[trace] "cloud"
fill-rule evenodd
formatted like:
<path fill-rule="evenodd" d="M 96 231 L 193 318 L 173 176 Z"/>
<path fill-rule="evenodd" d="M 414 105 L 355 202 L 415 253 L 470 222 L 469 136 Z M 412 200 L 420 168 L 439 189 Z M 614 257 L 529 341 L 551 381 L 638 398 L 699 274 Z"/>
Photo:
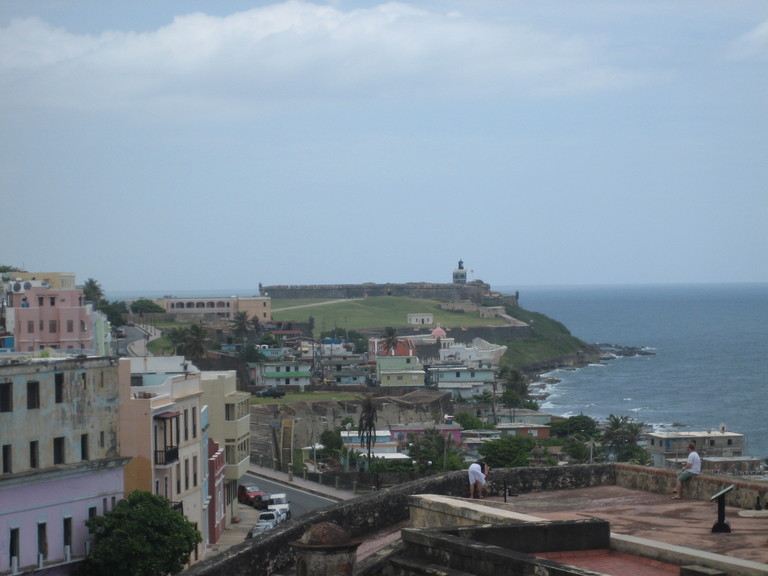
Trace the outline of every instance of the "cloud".
<path fill-rule="evenodd" d="M 96 35 L 73 34 L 35 18 L 12 20 L 0 33 L 0 81 L 14 89 L 4 102 L 68 108 L 116 108 L 160 105 L 168 109 L 226 104 L 251 108 L 305 100 L 396 99 L 455 97 L 480 98 L 501 95 L 555 95 L 618 89 L 640 81 L 643 75 L 611 64 L 603 41 L 576 35 L 555 35 L 532 27 L 472 18 L 456 13 L 441 14 L 394 2 L 350 11 L 291 0 L 221 17 L 197 13 L 176 17 L 171 24 L 150 32 L 106 31 Z"/>
<path fill-rule="evenodd" d="M 739 37 L 733 43 L 729 54 L 733 59 L 740 60 L 759 60 L 764 61 L 768 60 L 768 19 Z"/>

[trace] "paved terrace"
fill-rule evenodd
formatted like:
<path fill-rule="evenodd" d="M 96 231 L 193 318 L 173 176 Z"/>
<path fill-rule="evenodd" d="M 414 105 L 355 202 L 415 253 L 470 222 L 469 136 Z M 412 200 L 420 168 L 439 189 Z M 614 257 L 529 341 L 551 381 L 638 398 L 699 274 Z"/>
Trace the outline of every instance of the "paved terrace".
<path fill-rule="evenodd" d="M 757 570 L 740 573 L 768 575 L 768 512 L 745 512 L 736 507 L 726 506 L 725 517 L 731 528 L 731 533 L 711 533 L 718 516 L 717 503 L 706 500 L 685 499 L 675 500 L 667 493 L 656 493 L 610 485 L 592 487 L 522 493 L 515 497 L 491 497 L 481 500 L 456 499 L 463 507 L 488 506 L 549 520 L 571 520 L 598 518 L 610 522 L 612 536 L 619 535 L 631 544 L 633 538 L 647 539 L 673 550 L 678 547 L 700 552 L 703 561 L 708 553 L 728 556 L 753 563 Z M 593 552 L 549 558 L 605 574 L 647 576 L 678 574 L 679 568 L 663 561 L 653 561 L 617 551 Z M 384 548 L 398 541 L 400 530 L 411 525 L 406 521 L 369 536 L 358 550 L 358 564 Z M 297 478 L 290 483 L 286 474 L 255 466 L 254 473 L 305 489 L 330 492 L 339 501 L 355 497 L 351 492 L 339 491 Z M 221 542 L 212 551 L 213 555 L 241 542 L 252 521 L 252 509 L 241 506 L 242 521 L 226 530 Z M 291 575 L 296 574 L 292 567 L 287 567 L 274 574 Z M 740 512 L 753 515 L 743 517 Z"/>

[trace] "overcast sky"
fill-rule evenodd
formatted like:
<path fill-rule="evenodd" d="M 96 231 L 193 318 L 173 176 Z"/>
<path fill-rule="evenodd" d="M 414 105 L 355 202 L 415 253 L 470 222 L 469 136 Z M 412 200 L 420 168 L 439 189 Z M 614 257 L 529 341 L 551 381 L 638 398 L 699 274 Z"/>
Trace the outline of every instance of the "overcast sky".
<path fill-rule="evenodd" d="M 0 0 L 0 263 L 30 270 L 76 272 L 79 283 L 92 276 L 109 292 L 249 288 L 264 284 L 449 281 L 460 258 L 473 278 L 497 286 L 745 282 L 768 282 L 768 1 L 533 1 L 313 2 Z"/>

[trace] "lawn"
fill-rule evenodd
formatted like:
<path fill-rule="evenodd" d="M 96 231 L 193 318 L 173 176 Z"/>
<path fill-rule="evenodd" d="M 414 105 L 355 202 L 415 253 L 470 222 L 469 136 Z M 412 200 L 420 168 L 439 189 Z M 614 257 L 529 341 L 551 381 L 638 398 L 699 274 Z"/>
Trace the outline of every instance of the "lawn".
<path fill-rule="evenodd" d="M 404 297 L 380 296 L 361 299 L 335 301 L 302 299 L 281 299 L 272 301 L 272 316 L 274 320 L 305 322 L 312 316 L 315 322 L 315 331 L 327 331 L 336 328 L 354 330 L 382 328 L 388 326 L 406 326 L 408 313 L 433 313 L 434 323 L 445 327 L 500 326 L 506 324 L 501 319 L 483 319 L 473 314 L 458 313 L 441 310 L 439 301 Z"/>

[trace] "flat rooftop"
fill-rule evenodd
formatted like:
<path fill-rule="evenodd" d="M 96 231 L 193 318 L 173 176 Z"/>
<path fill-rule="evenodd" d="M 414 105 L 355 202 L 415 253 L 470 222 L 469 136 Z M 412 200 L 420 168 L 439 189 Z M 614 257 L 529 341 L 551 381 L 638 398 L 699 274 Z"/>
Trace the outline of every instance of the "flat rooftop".
<path fill-rule="evenodd" d="M 725 519 L 731 527 L 731 533 L 713 533 L 712 528 L 719 518 L 717 502 L 680 499 L 672 499 L 671 495 L 632 490 L 616 486 L 597 487 L 521 494 L 516 497 L 506 497 L 515 512 L 552 520 L 568 520 L 598 518 L 609 522 L 612 533 L 638 537 L 659 542 L 765 564 L 768 572 L 768 513 L 763 511 L 751 517 L 739 515 L 740 509 L 726 506 Z M 490 497 L 484 502 L 502 501 L 503 497 Z"/>

